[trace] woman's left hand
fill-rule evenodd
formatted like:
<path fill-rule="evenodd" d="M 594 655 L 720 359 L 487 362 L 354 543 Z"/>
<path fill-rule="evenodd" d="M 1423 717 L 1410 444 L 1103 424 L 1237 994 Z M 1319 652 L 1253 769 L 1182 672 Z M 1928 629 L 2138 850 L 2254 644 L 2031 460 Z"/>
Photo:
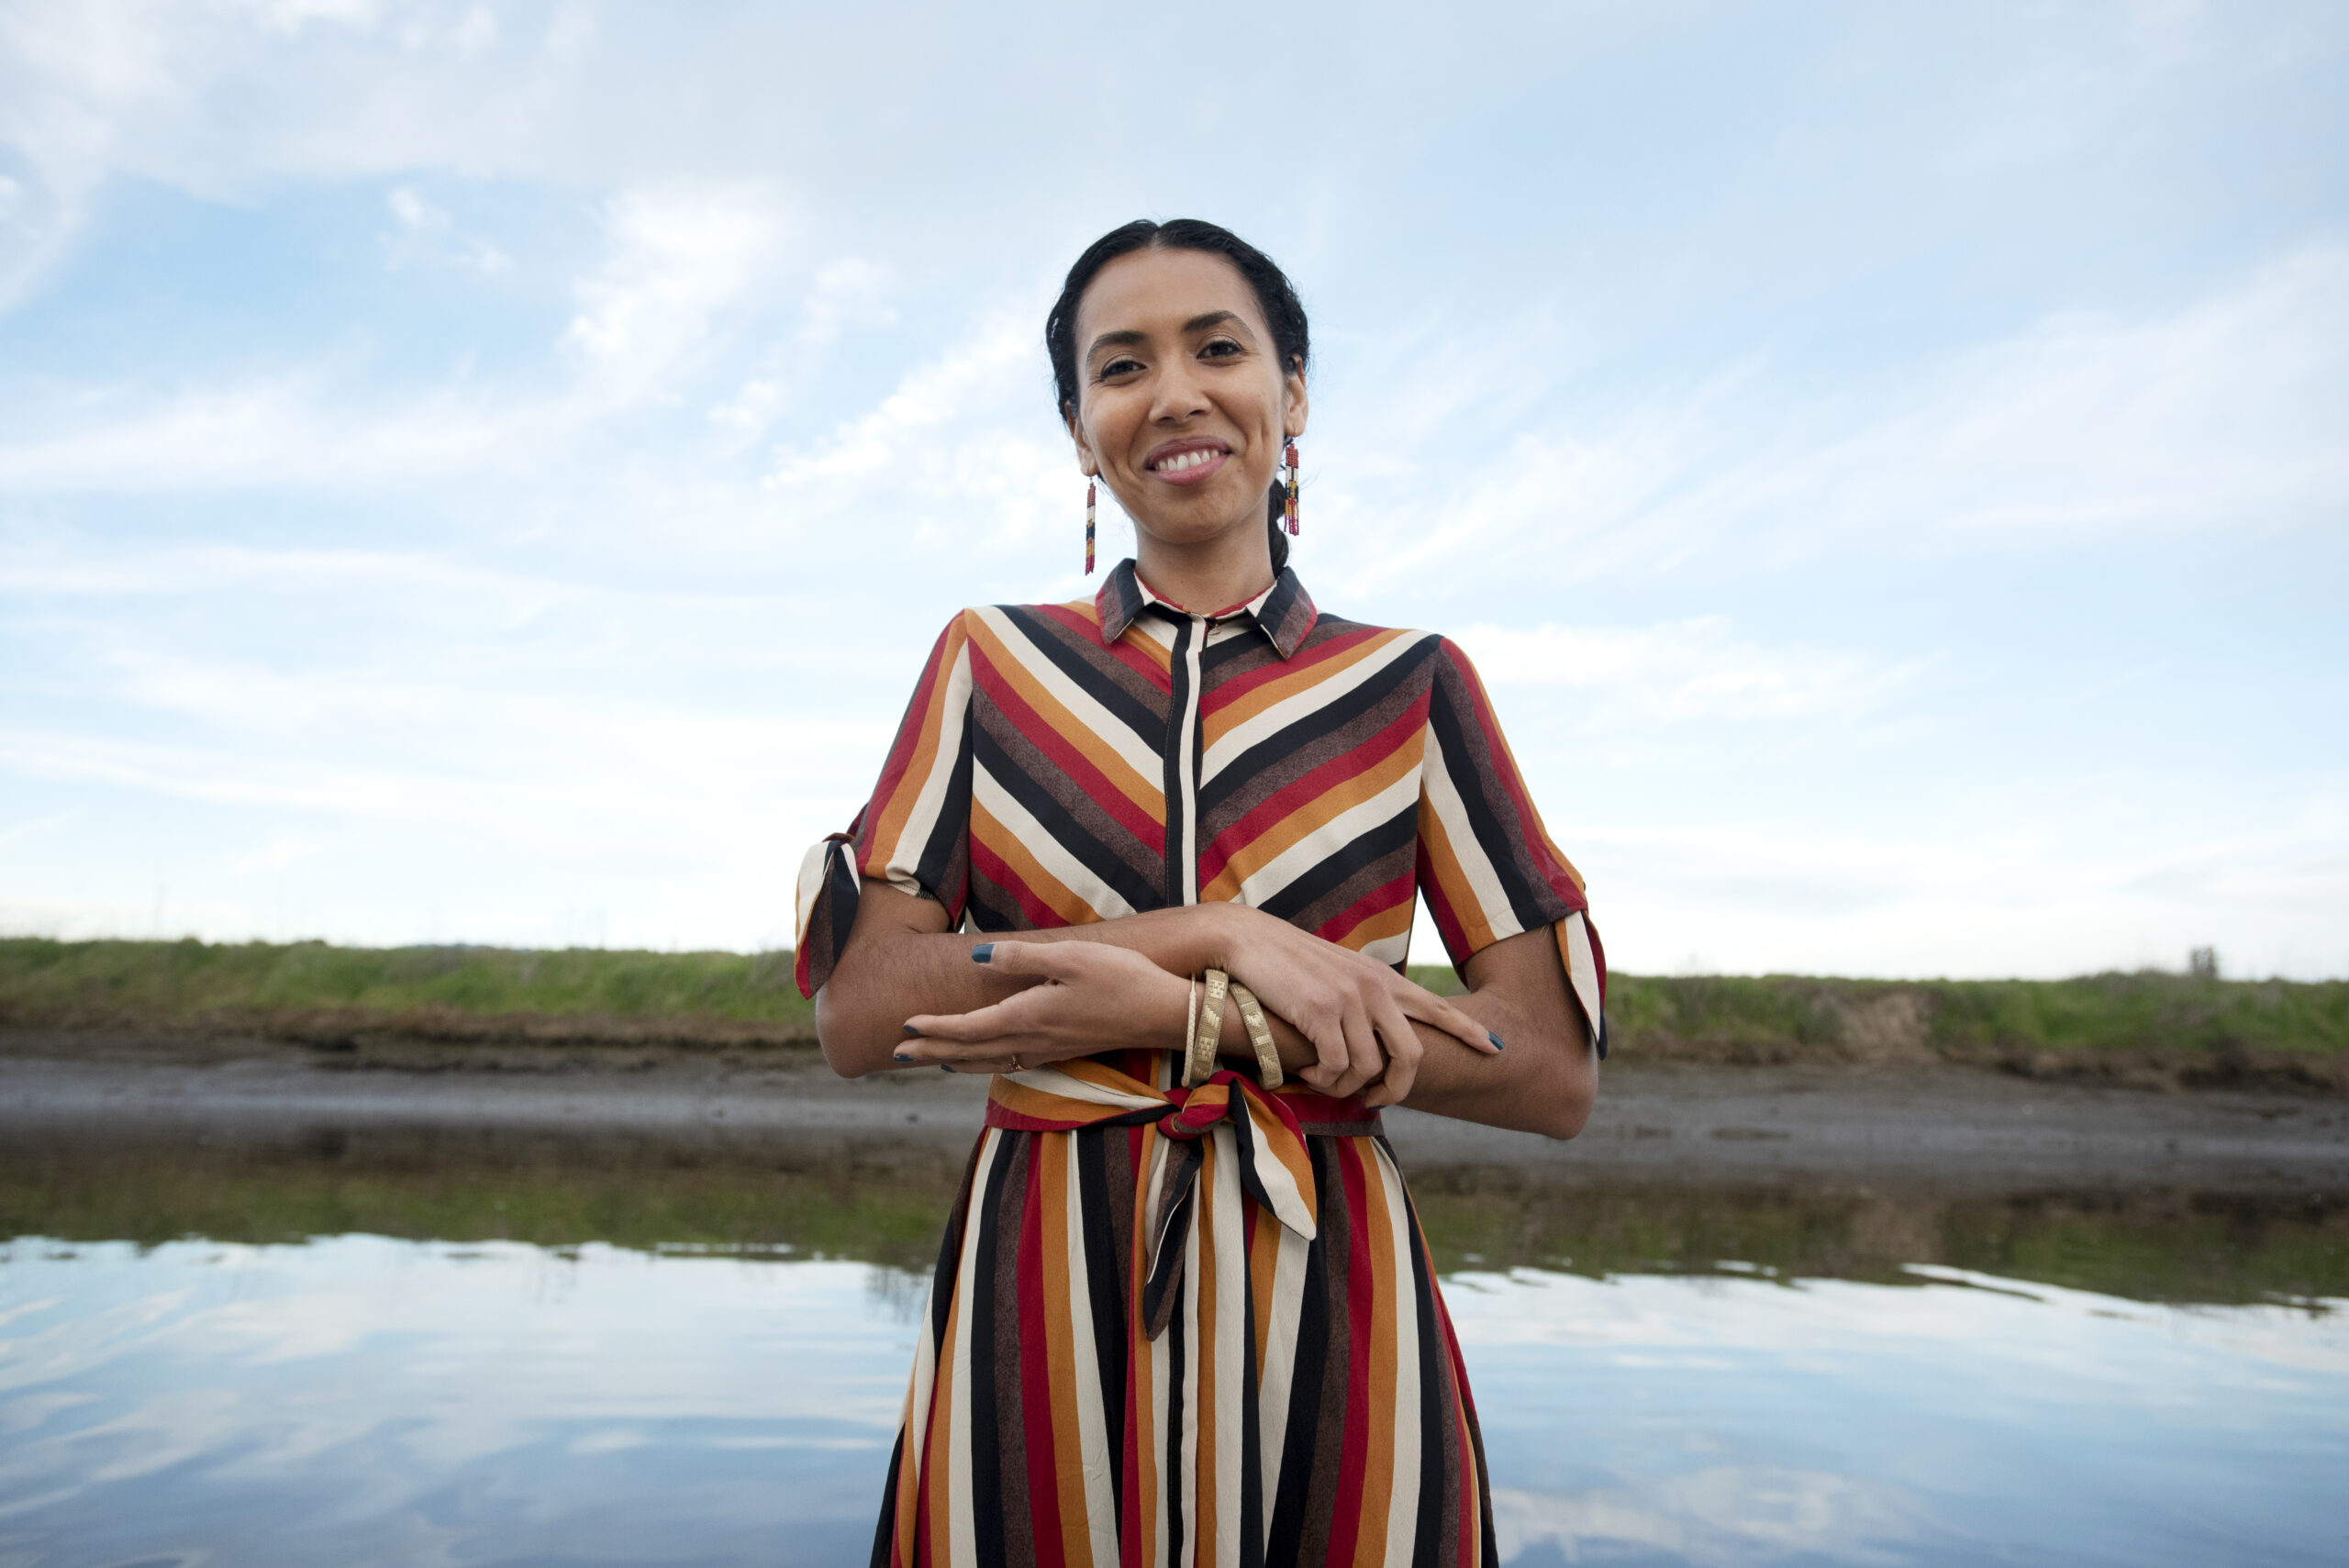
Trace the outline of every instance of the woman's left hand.
<path fill-rule="evenodd" d="M 992 942 L 988 968 L 1007 976 L 1041 980 L 999 1003 L 958 1015 L 916 1015 L 906 1021 L 908 1037 L 893 1054 L 900 1064 L 934 1063 L 957 1073 L 1005 1073 L 1116 1049 L 1166 1049 L 1181 1040 L 1189 982 L 1166 972 L 1139 952 L 1103 942 Z"/>

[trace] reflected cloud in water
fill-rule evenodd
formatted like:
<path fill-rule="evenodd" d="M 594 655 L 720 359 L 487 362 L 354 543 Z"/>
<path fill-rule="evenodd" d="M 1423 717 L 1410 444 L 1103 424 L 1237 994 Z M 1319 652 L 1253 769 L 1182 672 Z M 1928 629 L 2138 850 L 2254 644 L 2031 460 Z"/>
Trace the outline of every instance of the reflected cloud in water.
<path fill-rule="evenodd" d="M 512 1562 L 838 1564 L 863 1560 L 958 1151 L 911 1144 L 681 1147 L 415 1133 L 206 1144 L 18 1139 L 1 1150 L 0 1256 L 0 1562 Z M 1419 1200 L 1479 1399 L 1504 1561 L 1512 1564 L 2337 1562 L 2343 1539 L 2332 1498 L 2349 1459 L 2349 1221 L 2336 1201 L 2168 1192 L 1999 1195 L 1591 1186 L 1463 1167 L 1426 1172 Z"/>

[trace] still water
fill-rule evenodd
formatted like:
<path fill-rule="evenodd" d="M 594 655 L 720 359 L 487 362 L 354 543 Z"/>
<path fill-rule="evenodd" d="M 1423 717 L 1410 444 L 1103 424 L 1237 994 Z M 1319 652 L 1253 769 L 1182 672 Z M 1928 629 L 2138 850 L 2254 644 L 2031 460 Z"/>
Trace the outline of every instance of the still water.
<path fill-rule="evenodd" d="M 646 1151 L 349 1146 L 285 1149 L 16 1147 L 1 1152 L 0 1362 L 0 1564 L 843 1564 L 863 1561 L 922 1299 L 919 1266 L 954 1173 L 935 1151 L 873 1149 L 692 1162 Z M 2343 1218 L 2332 1204 L 2158 1195 L 2135 1200 L 1530 1188 L 1510 1173 L 1446 1170 L 1422 1183 L 1486 1429 L 1504 1560 L 1528 1568 L 1554 1563 L 2339 1563 L 2349 1556 L 2349 1322 Z"/>

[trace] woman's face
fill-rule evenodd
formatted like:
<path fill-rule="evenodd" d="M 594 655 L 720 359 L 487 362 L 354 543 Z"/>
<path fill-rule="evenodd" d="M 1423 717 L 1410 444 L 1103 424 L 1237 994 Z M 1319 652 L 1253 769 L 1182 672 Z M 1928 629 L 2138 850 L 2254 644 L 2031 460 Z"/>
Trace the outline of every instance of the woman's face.
<path fill-rule="evenodd" d="M 1141 250 L 1113 260 L 1095 277 L 1080 300 L 1074 327 L 1080 400 L 1071 426 L 1083 472 L 1103 479 L 1141 529 L 1168 544 L 1202 545 L 1241 528 L 1264 534 L 1266 501 L 1286 437 L 1303 433 L 1308 405 L 1302 373 L 1285 372 L 1252 289 L 1236 267 L 1222 256 L 1186 250 Z"/>

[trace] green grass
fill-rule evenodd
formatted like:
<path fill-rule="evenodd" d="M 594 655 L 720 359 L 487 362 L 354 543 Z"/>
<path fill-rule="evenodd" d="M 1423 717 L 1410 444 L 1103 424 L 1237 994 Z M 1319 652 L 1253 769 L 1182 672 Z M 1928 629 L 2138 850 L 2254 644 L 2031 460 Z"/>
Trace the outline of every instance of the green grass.
<path fill-rule="evenodd" d="M 791 981 L 791 955 L 450 947 L 369 949 L 295 944 L 57 940 L 0 938 L 0 1023 L 44 1027 L 228 1028 L 303 1038 L 353 1026 L 458 1040 L 509 1035 L 766 1042 L 812 1039 L 812 1012 Z M 2349 1086 L 2349 982 L 2234 981 L 2142 972 L 2054 981 L 1865 981 L 1794 976 L 1613 976 L 1609 995 L 1610 1034 L 1620 1058 L 1743 1062 L 1944 1061 L 2043 1075 L 2148 1076 L 2176 1083 L 2302 1079 L 2313 1086 Z M 1412 975 L 1442 992 L 1459 989 L 1450 969 L 1426 965 Z"/>
<path fill-rule="evenodd" d="M 265 1029 L 273 1019 L 313 1018 L 321 1014 L 378 1018 L 566 1019 L 648 1024 L 727 1035 L 726 1026 L 747 1026 L 759 1036 L 813 1037 L 812 1008 L 796 991 L 789 951 L 748 955 L 722 952 L 664 953 L 581 949 L 543 951 L 468 947 L 343 948 L 315 941 L 291 944 L 116 941 L 62 942 L 39 939 L 0 939 L 0 1021 L 38 1025 L 200 1028 L 211 1023 Z"/>

